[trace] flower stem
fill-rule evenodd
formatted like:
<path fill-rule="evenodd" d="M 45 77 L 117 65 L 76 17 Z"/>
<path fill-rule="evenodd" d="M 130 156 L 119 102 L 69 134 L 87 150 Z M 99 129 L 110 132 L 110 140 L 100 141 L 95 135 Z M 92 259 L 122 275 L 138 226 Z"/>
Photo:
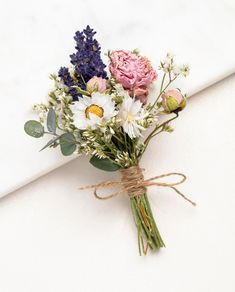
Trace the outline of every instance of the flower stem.
<path fill-rule="evenodd" d="M 164 126 L 177 118 L 180 115 L 177 113 L 175 113 L 175 116 L 166 121 L 159 125 L 156 125 L 156 126 L 149 135 L 148 135 L 143 144 L 144 144 L 144 146 L 140 154 L 139 155 L 138 159 L 140 160 L 140 159 L 144 153 L 151 139 L 158 134 L 162 132 L 162 131 L 157 132 L 157 130 L 162 129 L 163 129 Z"/>
<path fill-rule="evenodd" d="M 177 74 L 172 80 L 169 75 L 169 80 L 165 87 L 163 88 L 164 83 L 166 74 L 164 74 L 163 77 L 160 90 L 159 94 L 156 99 L 152 106 L 151 105 L 151 109 L 153 109 L 161 96 L 163 92 L 167 89 L 169 85 L 175 81 L 178 76 Z"/>
<path fill-rule="evenodd" d="M 153 250 L 159 249 L 165 246 L 158 229 L 155 222 L 150 206 L 147 195 L 145 192 L 143 195 L 134 197 L 130 199 L 131 201 L 131 206 L 136 226 L 137 226 L 138 234 L 138 243 L 140 255 L 143 254 L 141 253 L 146 254 L 147 252 L 148 247 L 149 247 Z"/>

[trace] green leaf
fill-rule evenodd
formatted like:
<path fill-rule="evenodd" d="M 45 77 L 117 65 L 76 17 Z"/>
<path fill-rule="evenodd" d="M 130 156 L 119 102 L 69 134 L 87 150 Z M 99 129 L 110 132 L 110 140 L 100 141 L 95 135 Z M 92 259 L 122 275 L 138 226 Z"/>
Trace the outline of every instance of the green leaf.
<path fill-rule="evenodd" d="M 76 140 L 73 134 L 71 133 L 65 133 L 60 136 L 60 146 L 62 154 L 66 156 L 71 155 L 76 149 Z"/>
<path fill-rule="evenodd" d="M 30 120 L 25 123 L 24 128 L 25 132 L 30 136 L 37 138 L 38 138 L 42 137 L 44 133 L 44 129 L 40 122 L 34 120 Z"/>
<path fill-rule="evenodd" d="M 111 162 L 110 160 L 106 158 L 102 158 L 102 159 L 95 156 L 91 157 L 91 158 L 89 162 L 95 167 L 102 170 L 107 171 L 115 171 L 119 169 L 120 167 L 120 166 L 116 164 Z"/>
<path fill-rule="evenodd" d="M 50 108 L 47 116 L 47 127 L 49 132 L 55 133 L 56 131 L 56 114 L 53 108 Z"/>
<path fill-rule="evenodd" d="M 41 151 L 45 149 L 46 149 L 46 148 L 51 146 L 52 147 L 55 142 L 60 139 L 60 136 L 56 137 L 52 139 L 41 149 L 39 150 Z"/>

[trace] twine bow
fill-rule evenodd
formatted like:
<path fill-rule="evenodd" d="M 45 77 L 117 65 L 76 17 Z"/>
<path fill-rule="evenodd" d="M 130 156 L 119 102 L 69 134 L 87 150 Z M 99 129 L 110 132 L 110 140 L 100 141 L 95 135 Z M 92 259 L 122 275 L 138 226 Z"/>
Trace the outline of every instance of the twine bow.
<path fill-rule="evenodd" d="M 107 181 L 79 188 L 80 190 L 89 189 L 94 189 L 94 196 L 98 199 L 102 200 L 106 200 L 112 198 L 121 194 L 127 193 L 130 198 L 132 198 L 143 194 L 146 192 L 146 188 L 150 186 L 167 187 L 172 189 L 184 199 L 190 203 L 194 206 L 196 206 L 195 202 L 188 198 L 181 192 L 175 186 L 182 184 L 186 179 L 186 177 L 183 173 L 173 172 L 152 177 L 148 179 L 144 179 L 143 175 L 142 170 L 139 166 L 132 166 L 132 167 L 120 170 L 122 177 L 120 181 Z M 114 192 L 109 195 L 105 196 L 101 196 L 97 194 L 98 189 L 105 188 L 112 188 L 115 187 L 121 187 L 121 191 Z M 161 178 L 169 177 L 172 176 L 177 176 L 182 178 L 176 182 L 172 183 L 168 183 L 157 181 Z"/>

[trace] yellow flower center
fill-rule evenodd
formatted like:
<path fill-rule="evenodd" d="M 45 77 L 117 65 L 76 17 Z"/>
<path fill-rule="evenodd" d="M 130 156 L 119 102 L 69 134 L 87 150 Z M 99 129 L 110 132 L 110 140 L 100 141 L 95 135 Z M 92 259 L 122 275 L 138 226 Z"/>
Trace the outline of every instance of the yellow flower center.
<path fill-rule="evenodd" d="M 103 108 L 98 106 L 99 105 L 91 104 L 90 106 L 86 108 L 85 112 L 86 118 L 90 119 L 90 114 L 93 114 L 101 118 L 103 117 L 103 112 L 104 112 Z"/>
<path fill-rule="evenodd" d="M 132 122 L 134 120 L 134 116 L 129 112 L 128 111 L 127 119 L 128 123 Z"/>

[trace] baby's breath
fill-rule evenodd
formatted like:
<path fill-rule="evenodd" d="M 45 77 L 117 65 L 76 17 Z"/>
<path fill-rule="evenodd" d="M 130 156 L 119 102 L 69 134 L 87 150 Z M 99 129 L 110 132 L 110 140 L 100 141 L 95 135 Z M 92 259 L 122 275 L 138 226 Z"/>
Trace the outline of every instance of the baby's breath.
<path fill-rule="evenodd" d="M 115 159 L 116 163 L 120 165 L 121 165 L 126 168 L 132 166 L 130 165 L 134 165 L 135 161 L 130 156 L 128 152 L 125 151 L 117 153 L 117 157 Z"/>

